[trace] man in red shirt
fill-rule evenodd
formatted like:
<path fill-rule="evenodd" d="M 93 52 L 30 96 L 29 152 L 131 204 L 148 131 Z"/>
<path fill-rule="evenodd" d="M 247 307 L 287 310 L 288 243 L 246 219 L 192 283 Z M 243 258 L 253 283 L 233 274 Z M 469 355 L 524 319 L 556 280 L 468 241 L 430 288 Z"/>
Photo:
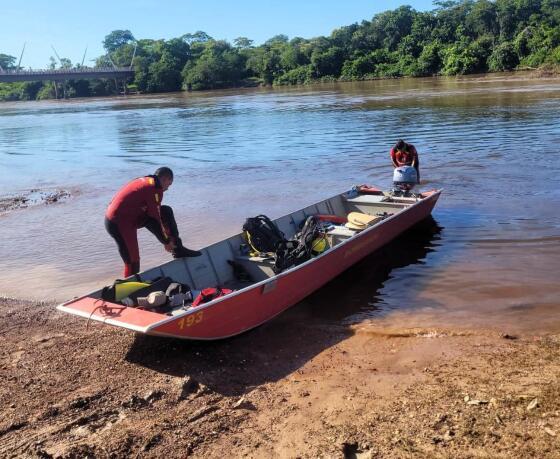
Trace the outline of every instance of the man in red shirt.
<path fill-rule="evenodd" d="M 171 207 L 161 205 L 163 194 L 171 185 L 173 181 L 173 171 L 167 167 L 161 167 L 155 171 L 154 175 L 137 178 L 121 188 L 113 198 L 105 214 L 105 226 L 107 231 L 116 241 L 120 255 L 125 264 L 124 273 L 125 278 L 140 271 L 140 260 L 137 233 L 138 229 L 144 227 L 153 233 L 156 237 L 175 258 L 200 256 L 201 252 L 188 249 L 183 246 L 178 231 L 175 219 Z"/>
<path fill-rule="evenodd" d="M 402 139 L 397 141 L 397 142 L 390 152 L 392 163 L 395 168 L 403 166 L 411 166 L 415 168 L 417 173 L 418 183 L 420 182 L 419 160 L 417 151 L 414 145 L 407 143 Z"/>

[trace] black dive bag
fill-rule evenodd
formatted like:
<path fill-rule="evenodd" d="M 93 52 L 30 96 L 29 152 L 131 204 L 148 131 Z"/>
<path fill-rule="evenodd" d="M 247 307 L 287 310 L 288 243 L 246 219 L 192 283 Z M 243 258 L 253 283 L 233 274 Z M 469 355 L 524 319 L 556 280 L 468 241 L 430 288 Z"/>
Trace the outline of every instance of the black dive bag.
<path fill-rule="evenodd" d="M 312 249 L 313 241 L 319 233 L 320 226 L 318 219 L 314 216 L 309 216 L 304 222 L 301 230 L 295 235 L 293 240 L 280 245 L 276 252 L 275 264 L 273 271 L 277 274 L 292 266 L 297 266 L 312 258 Z"/>
<path fill-rule="evenodd" d="M 248 242 L 253 249 L 259 252 L 267 253 L 268 252 L 276 252 L 279 246 L 285 242 L 285 236 L 271 220 L 266 215 L 259 215 L 255 217 L 248 218 L 243 226 L 243 231 L 246 233 Z"/>

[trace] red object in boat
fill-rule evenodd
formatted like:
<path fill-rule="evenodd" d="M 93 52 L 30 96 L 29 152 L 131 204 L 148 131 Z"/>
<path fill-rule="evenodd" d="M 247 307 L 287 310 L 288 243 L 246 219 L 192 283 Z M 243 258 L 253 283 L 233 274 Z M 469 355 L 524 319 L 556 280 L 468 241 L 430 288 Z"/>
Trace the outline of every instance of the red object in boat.
<path fill-rule="evenodd" d="M 333 223 L 338 224 L 345 224 L 347 221 L 347 217 L 343 217 L 336 215 L 328 215 L 318 214 L 314 216 L 320 221 Z"/>
<path fill-rule="evenodd" d="M 213 287 L 211 288 L 207 288 L 202 290 L 200 294 L 192 301 L 192 306 L 195 307 L 200 305 L 211 301 L 222 296 L 232 293 L 233 291 L 229 289 L 224 289 L 217 287 Z"/>
<path fill-rule="evenodd" d="M 402 198 L 362 194 L 343 193 L 274 220 L 287 237 L 298 230 L 298 224 L 310 215 L 335 215 L 343 219 L 351 211 L 375 214 L 385 212 L 386 217 L 372 226 L 360 232 L 348 231 L 346 240 L 337 233 L 337 244 L 302 264 L 288 269 L 276 275 L 272 271 L 273 260 L 245 255 L 238 249 L 245 241 L 240 234 L 202 249 L 203 255 L 199 257 L 178 259 L 156 267 L 139 274 L 140 280 L 151 280 L 163 275 L 190 285 L 197 291 L 213 285 L 227 285 L 230 281 L 235 282 L 228 260 L 234 259 L 258 278 L 247 284 L 231 285 L 238 290 L 195 307 L 174 309 L 169 315 L 108 302 L 100 299 L 102 289 L 58 306 L 58 310 L 145 334 L 198 340 L 221 339 L 236 335 L 261 325 L 297 303 L 366 256 L 389 242 L 401 233 L 430 215 L 440 195 L 441 189 L 422 193 L 418 198 Z"/>
<path fill-rule="evenodd" d="M 384 195 L 383 191 L 373 186 L 363 185 L 361 185 L 357 187 L 357 191 L 361 194 L 380 195 Z"/>

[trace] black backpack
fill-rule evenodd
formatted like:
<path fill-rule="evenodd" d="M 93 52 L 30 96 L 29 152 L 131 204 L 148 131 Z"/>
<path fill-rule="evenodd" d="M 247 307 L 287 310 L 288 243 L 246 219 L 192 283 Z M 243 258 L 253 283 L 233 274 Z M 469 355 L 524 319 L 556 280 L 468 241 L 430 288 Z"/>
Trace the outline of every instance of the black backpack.
<path fill-rule="evenodd" d="M 308 260 L 312 257 L 312 246 L 314 240 L 320 232 L 320 225 L 318 219 L 313 216 L 309 216 L 305 221 L 301 230 L 295 235 L 294 240 L 286 242 L 280 245 L 276 252 L 276 258 L 273 270 L 277 274 L 292 266 L 296 266 Z"/>
<path fill-rule="evenodd" d="M 243 226 L 247 241 L 252 248 L 258 253 L 274 252 L 286 241 L 284 235 L 272 221 L 266 215 L 259 215 L 252 218 L 248 218 Z"/>

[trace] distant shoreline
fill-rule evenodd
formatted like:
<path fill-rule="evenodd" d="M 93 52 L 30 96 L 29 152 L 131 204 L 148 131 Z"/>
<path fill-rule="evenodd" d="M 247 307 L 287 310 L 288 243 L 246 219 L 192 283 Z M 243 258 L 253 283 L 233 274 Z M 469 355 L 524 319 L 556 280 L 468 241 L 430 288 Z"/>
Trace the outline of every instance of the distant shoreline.
<path fill-rule="evenodd" d="M 333 84 L 344 84 L 361 83 L 375 81 L 437 79 L 442 79 L 459 80 L 466 79 L 470 80 L 481 79 L 498 79 L 519 80 L 523 79 L 532 80 L 546 79 L 549 78 L 553 79 L 560 78 L 560 66 L 544 66 L 536 69 L 522 69 L 506 72 L 490 72 L 474 74 L 456 75 L 442 75 L 422 76 L 376 77 L 350 80 L 342 79 L 323 80 L 317 79 L 304 84 L 292 85 L 246 85 L 212 89 L 190 90 L 185 90 L 165 92 L 134 93 L 125 95 L 85 96 L 62 99 L 22 100 L 0 100 L 0 103 L 14 103 L 65 101 L 96 100 L 130 98 L 159 96 L 169 94 L 185 94 L 192 93 L 196 94 L 213 93 L 235 90 L 262 89 L 280 89 L 314 87 L 315 86 Z"/>

